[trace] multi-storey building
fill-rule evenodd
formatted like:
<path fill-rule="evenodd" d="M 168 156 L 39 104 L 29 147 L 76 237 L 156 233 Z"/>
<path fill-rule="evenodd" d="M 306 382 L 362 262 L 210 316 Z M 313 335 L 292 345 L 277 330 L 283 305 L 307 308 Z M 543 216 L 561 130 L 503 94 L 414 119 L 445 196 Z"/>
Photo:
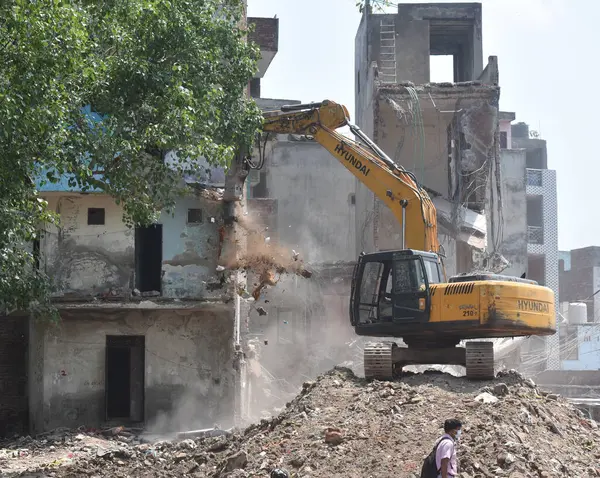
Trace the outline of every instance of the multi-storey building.
<path fill-rule="evenodd" d="M 485 256 L 486 242 L 486 188 L 490 167 L 499 161 L 498 108 L 499 93 L 497 59 L 490 56 L 487 66 L 483 64 L 481 4 L 399 4 L 397 14 L 374 14 L 367 11 L 361 20 L 355 42 L 355 72 L 356 122 L 394 161 L 412 171 L 420 183 L 429 191 L 438 213 L 438 230 L 445 253 L 447 273 L 465 272 L 477 267 L 479 258 Z M 400 246 L 401 230 L 390 211 L 362 184 L 356 184 L 356 242 L 358 249 L 368 251 L 394 249 Z M 452 55 L 454 59 L 454 83 L 430 84 L 430 58 L 436 55 Z"/>
<path fill-rule="evenodd" d="M 493 206 L 493 217 L 488 217 L 496 226 L 490 224 L 488 237 L 494 248 L 506 259 L 504 274 L 518 276 L 525 273 L 527 277 L 552 289 L 555 294 L 555 307 L 559 311 L 558 248 L 557 202 L 556 172 L 547 168 L 547 156 L 546 141 L 535 137 L 526 123 L 512 124 L 516 114 L 508 112 L 500 112 L 500 150 L 499 186 L 488 193 L 488 199 Z M 528 351 L 547 358 L 543 360 L 536 359 L 534 364 L 530 363 L 532 369 L 559 368 L 558 343 L 558 334 L 545 339 L 533 338 L 527 346 Z"/>
<path fill-rule="evenodd" d="M 67 175 L 57 184 L 38 185 L 41 195 L 60 216 L 58 227 L 46 226 L 42 240 L 33 246 L 39 253 L 39 266 L 45 270 L 55 285 L 54 301 L 60 312 L 60 323 L 16 317 L 3 317 L 0 323 L 0 350 L 10 350 L 11 354 L 0 354 L 0 379 L 3 384 L 0 405 L 0 434 L 31 431 L 35 433 L 58 427 L 98 426 L 104 423 L 143 423 L 157 429 L 231 425 L 242 408 L 243 369 L 240 358 L 243 336 L 236 288 L 217 267 L 225 247 L 223 230 L 230 214 L 228 204 L 222 200 L 224 173 L 214 168 L 210 174 L 184 178 L 196 193 L 180 199 L 172 214 L 163 213 L 155 225 L 130 229 L 123 221 L 123 210 L 111 197 L 96 190 L 85 192 L 70 186 Z M 263 56 L 256 76 L 262 76 L 277 50 L 278 19 L 258 19 L 260 35 L 253 37 L 260 44 Z"/>

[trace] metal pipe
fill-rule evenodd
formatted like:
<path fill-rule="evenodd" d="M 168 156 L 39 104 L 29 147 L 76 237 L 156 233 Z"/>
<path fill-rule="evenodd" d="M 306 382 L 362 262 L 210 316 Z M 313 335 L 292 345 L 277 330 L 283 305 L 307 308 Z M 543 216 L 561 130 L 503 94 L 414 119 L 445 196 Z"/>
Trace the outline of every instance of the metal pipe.
<path fill-rule="evenodd" d="M 401 199 L 400 203 L 402 207 L 402 250 L 406 249 L 406 208 L 409 202 L 405 199 Z"/>
<path fill-rule="evenodd" d="M 370 139 L 366 134 L 362 132 L 359 127 L 353 124 L 348 123 L 349 128 L 353 134 L 357 136 L 389 167 L 393 169 L 400 169 L 393 160 Z"/>

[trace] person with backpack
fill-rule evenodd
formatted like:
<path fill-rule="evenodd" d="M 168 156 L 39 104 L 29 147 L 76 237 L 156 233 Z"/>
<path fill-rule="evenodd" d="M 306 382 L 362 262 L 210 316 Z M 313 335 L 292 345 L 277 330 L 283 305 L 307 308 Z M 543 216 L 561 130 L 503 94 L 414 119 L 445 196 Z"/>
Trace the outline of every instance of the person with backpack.
<path fill-rule="evenodd" d="M 447 419 L 444 424 L 444 435 L 437 441 L 435 446 L 428 456 L 425 458 L 421 473 L 421 478 L 453 478 L 458 476 L 458 464 L 456 450 L 456 443 L 460 437 L 462 429 L 462 423 L 456 419 Z"/>

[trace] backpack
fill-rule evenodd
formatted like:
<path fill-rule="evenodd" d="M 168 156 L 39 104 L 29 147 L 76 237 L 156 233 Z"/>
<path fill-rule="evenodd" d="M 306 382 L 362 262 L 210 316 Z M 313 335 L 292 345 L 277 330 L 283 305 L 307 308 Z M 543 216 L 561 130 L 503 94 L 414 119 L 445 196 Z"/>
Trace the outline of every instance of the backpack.
<path fill-rule="evenodd" d="M 420 476 L 420 478 L 437 478 L 439 474 L 436 463 L 436 455 L 437 449 L 440 443 L 444 440 L 452 440 L 447 437 L 442 437 L 436 444 L 433 449 L 428 456 L 424 460 Z"/>

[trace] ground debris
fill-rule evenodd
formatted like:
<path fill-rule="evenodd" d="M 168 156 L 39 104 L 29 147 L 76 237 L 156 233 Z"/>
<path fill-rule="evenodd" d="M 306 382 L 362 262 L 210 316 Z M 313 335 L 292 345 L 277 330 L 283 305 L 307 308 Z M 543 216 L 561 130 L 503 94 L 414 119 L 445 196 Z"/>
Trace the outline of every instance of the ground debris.
<path fill-rule="evenodd" d="M 349 369 L 336 368 L 313 381 L 306 382 L 279 415 L 252 425 L 242 431 L 232 431 L 219 436 L 208 436 L 208 431 L 173 442 L 138 443 L 121 441 L 126 437 L 76 431 L 43 437 L 41 441 L 27 437 L 13 442 L 0 451 L 0 464 L 26 462 L 44 456 L 47 461 L 32 462 L 31 471 L 52 470 L 52 476 L 58 478 L 77 476 L 212 477 L 250 477 L 287 476 L 310 476 L 339 477 L 418 476 L 423 459 L 441 433 L 444 419 L 456 416 L 465 423 L 458 451 L 462 477 L 497 477 L 530 478 L 564 476 L 585 478 L 598 476 L 596 463 L 600 456 L 600 430 L 595 422 L 586 418 L 561 397 L 548 399 L 534 384 L 532 388 L 523 377 L 509 374 L 490 382 L 475 382 L 441 373 L 428 373 L 403 376 L 401 380 L 392 382 L 366 381 L 355 376 Z M 477 403 L 476 397 L 486 394 L 496 399 L 495 403 Z M 110 452 L 97 456 L 99 447 Z M 66 460 L 67 451 L 74 455 Z"/>

